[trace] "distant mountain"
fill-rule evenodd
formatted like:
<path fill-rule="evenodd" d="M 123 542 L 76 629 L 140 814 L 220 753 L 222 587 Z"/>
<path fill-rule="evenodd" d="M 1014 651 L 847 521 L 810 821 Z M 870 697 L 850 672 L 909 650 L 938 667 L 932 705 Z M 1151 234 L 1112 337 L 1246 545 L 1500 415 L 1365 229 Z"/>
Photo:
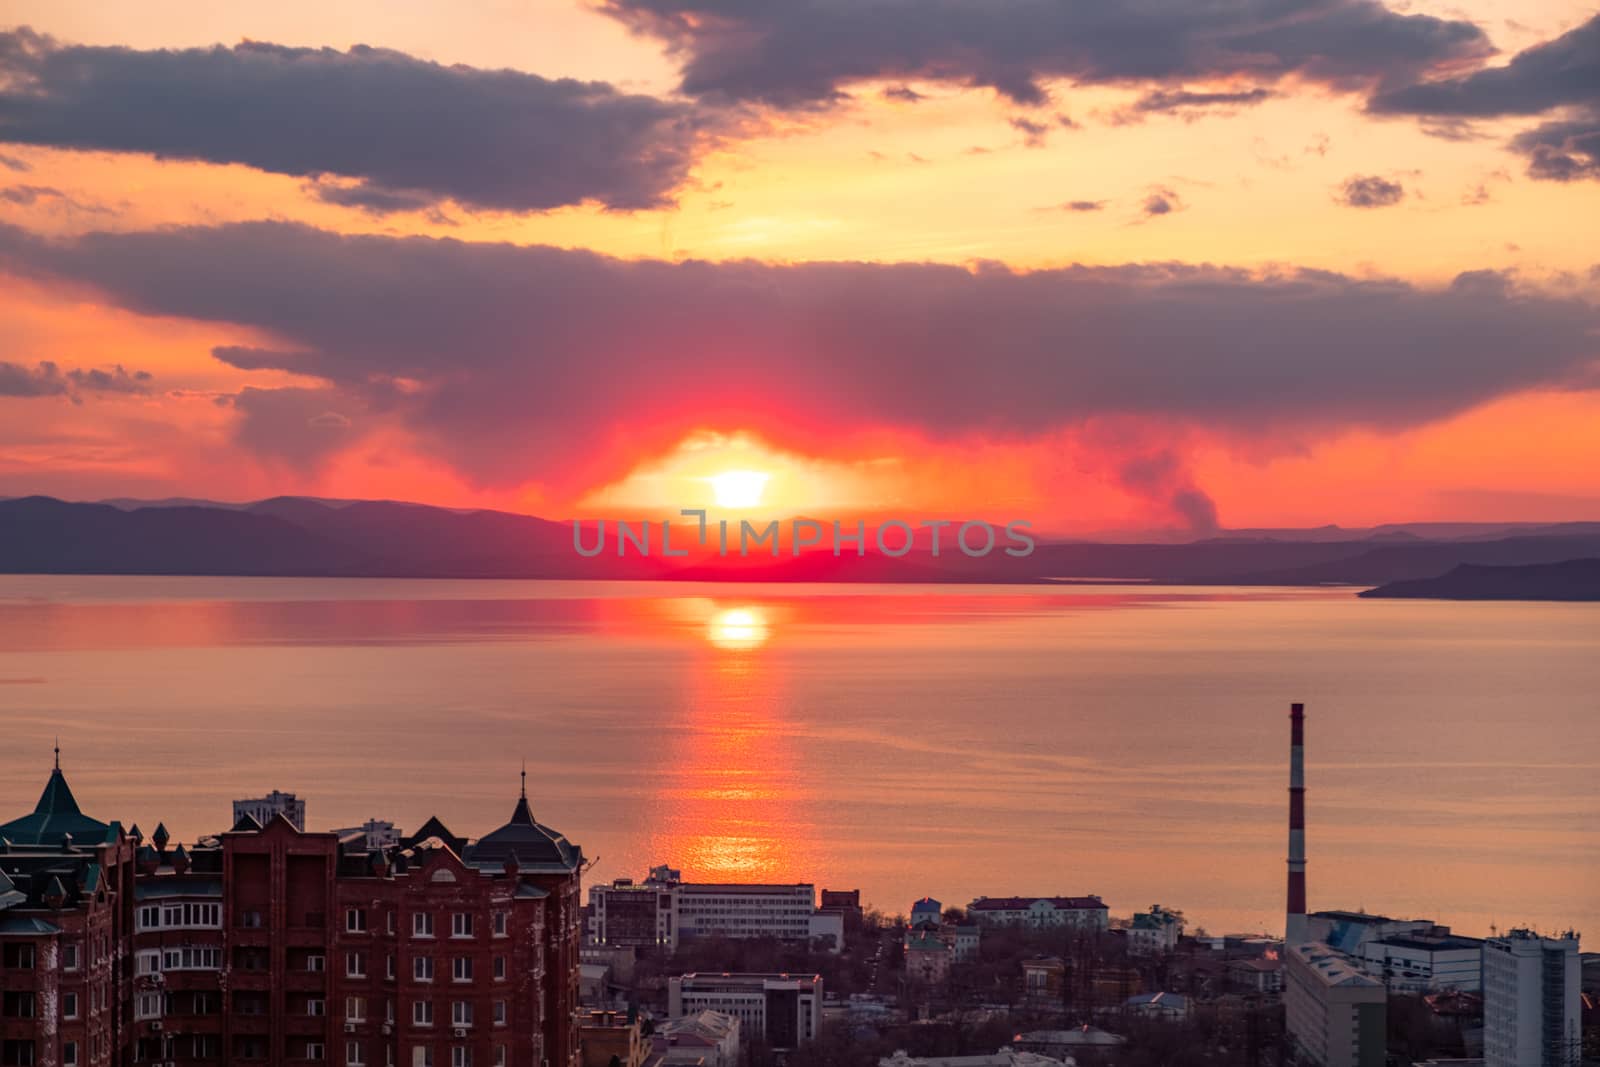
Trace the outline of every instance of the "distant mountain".
<path fill-rule="evenodd" d="M 66 503 L 45 496 L 0 501 L 0 572 L 392 577 L 1037 583 L 1078 579 L 1123 580 L 1175 584 L 1303 585 L 1367 585 L 1437 576 L 1461 564 L 1520 565 L 1600 556 L 1600 525 L 1568 524 L 1549 528 L 1550 536 L 1528 534 L 1491 540 L 1424 539 L 1415 530 L 1343 531 L 1344 539 L 1329 539 L 1325 529 L 1306 539 L 1221 537 L 1192 543 L 1041 542 L 1025 559 L 1006 556 L 1000 547 L 983 558 L 968 558 L 947 541 L 936 558 L 925 541 L 901 558 L 877 552 L 870 529 L 866 555 L 815 548 L 803 553 L 720 558 L 713 549 L 687 544 L 692 527 L 674 523 L 675 547 L 691 549 L 686 556 L 662 557 L 656 525 L 656 555 L 617 554 L 614 526 L 603 553 L 587 558 L 574 551 L 572 524 L 497 511 L 462 511 L 394 501 L 340 501 L 285 496 L 246 504 Z"/>
<path fill-rule="evenodd" d="M 1600 558 L 1583 558 L 1550 563 L 1515 566 L 1490 566 L 1463 564 L 1438 577 L 1391 582 L 1358 595 L 1371 598 L 1421 598 L 1478 600 L 1600 601 Z"/>

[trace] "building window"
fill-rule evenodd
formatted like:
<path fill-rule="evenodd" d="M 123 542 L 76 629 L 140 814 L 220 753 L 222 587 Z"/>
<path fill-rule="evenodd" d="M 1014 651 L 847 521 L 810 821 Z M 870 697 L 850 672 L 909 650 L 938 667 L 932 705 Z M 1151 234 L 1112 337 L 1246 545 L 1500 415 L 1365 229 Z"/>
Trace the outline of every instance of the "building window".
<path fill-rule="evenodd" d="M 469 938 L 473 936 L 473 915 L 469 913 L 453 913 L 452 918 L 452 937 L 461 938 Z"/>
<path fill-rule="evenodd" d="M 432 982 L 434 975 L 433 958 L 420 956 L 413 959 L 413 976 L 415 981 L 422 982 Z"/>
<path fill-rule="evenodd" d="M 346 912 L 346 926 L 347 932 L 367 932 L 367 917 L 366 910 L 362 908 L 348 908 Z"/>
<path fill-rule="evenodd" d="M 433 1067 L 432 1047 L 428 1046 L 418 1046 L 413 1048 L 412 1055 L 412 1067 Z"/>
<path fill-rule="evenodd" d="M 306 1008 L 305 1015 L 313 1017 L 321 1017 L 325 1015 L 325 1003 L 323 999 L 319 998 L 308 998 L 306 1002 Z"/>
<path fill-rule="evenodd" d="M 75 1067 L 78 1062 L 78 1047 L 76 1042 L 65 1042 L 62 1046 L 62 1059 L 63 1067 Z"/>
<path fill-rule="evenodd" d="M 346 999 L 346 1020 L 353 1022 L 361 1022 L 365 1020 L 365 1011 L 366 1003 L 364 997 L 352 996 Z"/>
<path fill-rule="evenodd" d="M 160 973 L 161 967 L 160 959 L 161 953 L 157 951 L 143 951 L 138 954 L 136 961 L 136 973 L 140 975 L 152 975 Z"/>
<path fill-rule="evenodd" d="M 325 971 L 325 957 L 319 954 L 307 955 L 305 966 L 307 972 L 319 973 Z"/>
<path fill-rule="evenodd" d="M 358 1041 L 347 1041 L 346 1048 L 346 1063 L 355 1067 L 364 1064 L 363 1044 Z"/>
<path fill-rule="evenodd" d="M 432 1001 L 413 1001 L 413 1025 L 425 1027 L 433 1025 Z"/>
<path fill-rule="evenodd" d="M 496 956 L 493 960 L 493 978 L 498 981 L 506 979 L 506 957 L 502 956 Z"/>
<path fill-rule="evenodd" d="M 453 960 L 453 982 L 470 982 L 473 977 L 473 960 L 469 957 L 458 957 Z"/>
<path fill-rule="evenodd" d="M 496 1000 L 493 1006 L 494 1016 L 493 1021 L 496 1026 L 504 1026 L 507 1022 L 507 1002 L 503 1000 Z"/>
<path fill-rule="evenodd" d="M 316 1042 L 307 1042 L 305 1046 L 305 1059 L 313 1061 L 319 1061 L 324 1059 L 324 1047 L 322 1043 Z"/>
<path fill-rule="evenodd" d="M 507 1049 L 505 1045 L 495 1045 L 495 1067 L 506 1067 L 507 1061 Z"/>
<path fill-rule="evenodd" d="M 413 913 L 413 937 L 422 938 L 430 938 L 434 935 L 433 914 L 425 912 Z"/>
<path fill-rule="evenodd" d="M 471 1052 L 470 1048 L 463 1046 L 452 1046 L 452 1067 L 471 1067 Z"/>
<path fill-rule="evenodd" d="M 396 978 L 396 959 L 393 954 L 389 954 L 386 958 L 386 975 L 387 979 L 392 980 Z"/>
<path fill-rule="evenodd" d="M 66 992 L 62 994 L 61 1006 L 61 1014 L 64 1019 L 74 1019 L 78 1017 L 78 995 L 73 992 Z"/>
<path fill-rule="evenodd" d="M 239 926 L 248 929 L 262 928 L 264 924 L 263 914 L 258 911 L 245 910 L 241 912 L 239 918 Z"/>
<path fill-rule="evenodd" d="M 62 946 L 62 965 L 64 970 L 75 971 L 80 968 L 80 945 L 76 942 L 68 942 Z"/>
<path fill-rule="evenodd" d="M 508 912 L 502 910 L 498 910 L 493 913 L 492 926 L 492 932 L 494 937 L 503 937 L 508 936 L 509 917 Z"/>
<path fill-rule="evenodd" d="M 452 1025 L 456 1027 L 470 1027 L 473 1023 L 473 1006 L 471 1002 L 465 1001 L 454 1001 L 452 1007 Z"/>
<path fill-rule="evenodd" d="M 347 955 L 347 977 L 365 977 L 365 957 L 363 953 L 350 951 Z"/>

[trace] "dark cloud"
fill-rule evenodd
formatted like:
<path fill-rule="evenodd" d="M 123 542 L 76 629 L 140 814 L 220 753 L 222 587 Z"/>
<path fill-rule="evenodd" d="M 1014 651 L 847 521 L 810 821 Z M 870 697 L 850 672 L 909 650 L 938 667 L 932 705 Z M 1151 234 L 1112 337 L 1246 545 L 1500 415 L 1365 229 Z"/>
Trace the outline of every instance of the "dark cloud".
<path fill-rule="evenodd" d="M 72 149 L 119 151 L 251 166 L 266 171 L 310 178 L 336 174 L 359 184 L 316 189 L 321 198 L 374 211 L 409 209 L 419 203 L 450 199 L 475 208 L 536 212 L 589 201 L 621 211 L 666 205 L 688 174 L 703 127 L 686 105 L 621 92 L 606 84 L 428 63 L 399 52 L 360 46 L 344 52 L 247 42 L 235 46 L 155 51 L 67 45 L 25 29 L 0 34 L 0 141 Z"/>
<path fill-rule="evenodd" d="M 25 207 L 50 205 L 93 214 L 109 214 L 110 210 L 102 205 L 79 199 L 55 187 L 28 184 L 0 187 L 0 202 Z"/>
<path fill-rule="evenodd" d="M 1107 202 L 1103 200 L 1073 200 L 1062 205 L 1063 209 L 1073 212 L 1095 212 L 1103 209 Z"/>
<path fill-rule="evenodd" d="M 887 99 L 910 103 L 916 103 L 926 99 L 925 95 L 907 86 L 885 88 L 881 94 Z"/>
<path fill-rule="evenodd" d="M 272 349 L 218 349 L 235 366 L 284 369 L 320 383 L 285 395 L 242 395 L 235 405 L 250 420 L 242 440 L 257 450 L 307 465 L 381 419 L 415 434 L 420 447 L 482 484 L 602 485 L 640 455 L 668 448 L 697 426 L 749 426 L 781 446 L 827 452 L 860 428 L 895 428 L 945 440 L 975 434 L 1029 437 L 1111 417 L 1225 432 L 1233 438 L 1416 426 L 1514 391 L 1593 384 L 1600 310 L 1580 298 L 1525 290 L 1497 273 L 1468 273 L 1443 290 L 1307 270 L 1264 275 L 1220 268 L 1155 265 L 1016 271 L 997 265 L 712 262 L 615 259 L 582 250 L 327 232 L 283 222 L 88 234 L 58 241 L 0 225 L 0 266 L 14 274 L 91 286 L 109 303 L 142 313 L 240 326 L 277 339 Z M 1173 482 L 1170 502 L 1204 520 L 1204 508 Z"/>
<path fill-rule="evenodd" d="M 1148 217 L 1156 217 L 1166 215 L 1182 209 L 1183 203 L 1178 193 L 1170 188 L 1159 187 L 1149 192 L 1142 204 L 1142 212 Z"/>
<path fill-rule="evenodd" d="M 1046 143 L 1050 126 L 1021 116 L 1010 118 L 1010 125 L 1024 134 L 1024 144 L 1028 147 L 1043 147 Z"/>
<path fill-rule="evenodd" d="M 32 167 L 27 161 L 0 153 L 0 167 L 16 172 L 22 173 L 31 171 Z"/>
<path fill-rule="evenodd" d="M 854 83 L 879 79 L 934 81 L 988 87 L 1021 104 L 1041 104 L 1046 98 L 1045 82 L 1057 78 L 1081 84 L 1194 81 L 1238 76 L 1267 83 L 1287 76 L 1343 88 L 1410 81 L 1422 73 L 1490 53 L 1483 31 L 1470 22 L 1395 13 L 1374 0 L 1230 0 L 1202 5 L 1186 0 L 1152 0 L 1139 4 L 1009 0 L 602 0 L 601 7 L 634 30 L 663 40 L 684 58 L 682 90 L 790 107 L 829 104 Z"/>
<path fill-rule="evenodd" d="M 1180 90 L 1156 90 L 1145 94 L 1131 106 L 1131 113 L 1122 117 L 1131 118 L 1153 114 L 1177 114 L 1189 117 L 1194 117 L 1216 110 L 1227 110 L 1258 105 L 1276 95 L 1270 90 L 1258 87 L 1250 90 L 1231 92 L 1195 92 Z"/>
<path fill-rule="evenodd" d="M 1470 117 L 1491 117 L 1537 114 L 1563 105 L 1600 103 L 1600 14 L 1558 38 L 1525 49 L 1504 66 L 1483 69 L 1462 77 L 1422 82 L 1380 93 L 1369 102 L 1369 110 L 1380 113 Z"/>
<path fill-rule="evenodd" d="M 1504 66 L 1484 69 L 1453 79 L 1427 81 L 1379 94 L 1368 105 L 1376 113 L 1417 115 L 1429 119 L 1432 129 L 1461 130 L 1470 119 L 1536 115 L 1564 108 L 1567 114 L 1516 135 L 1508 146 L 1528 159 L 1528 174 L 1535 179 L 1562 181 L 1600 178 L 1600 19 L 1600 14 L 1558 38 L 1529 47 Z"/>
<path fill-rule="evenodd" d="M 1545 123 L 1514 137 L 1512 148 L 1528 157 L 1528 174 L 1535 179 L 1563 181 L 1600 178 L 1600 107 L 1579 118 Z"/>
<path fill-rule="evenodd" d="M 1335 199 L 1346 206 L 1358 208 L 1373 208 L 1389 206 L 1399 203 L 1406 195 L 1402 184 L 1377 176 L 1352 176 L 1346 180 L 1336 193 Z"/>
<path fill-rule="evenodd" d="M 64 371 L 53 361 L 41 361 L 31 368 L 17 363 L 0 361 L 0 397 L 27 398 L 62 396 L 79 403 L 84 393 L 135 394 L 148 394 L 152 376 L 146 371 L 129 371 L 119 364 L 107 369 L 80 368 Z"/>
<path fill-rule="evenodd" d="M 33 206 L 41 200 L 62 199 L 67 195 L 55 187 L 22 184 L 0 188 L 0 202 L 26 207 Z"/>

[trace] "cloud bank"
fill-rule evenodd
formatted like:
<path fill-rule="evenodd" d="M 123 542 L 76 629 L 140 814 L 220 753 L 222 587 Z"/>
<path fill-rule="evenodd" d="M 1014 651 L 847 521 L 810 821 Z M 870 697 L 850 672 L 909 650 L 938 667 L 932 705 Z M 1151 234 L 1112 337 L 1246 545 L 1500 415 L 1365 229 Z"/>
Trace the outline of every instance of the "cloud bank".
<path fill-rule="evenodd" d="M 836 99 L 853 83 L 876 80 L 941 82 L 992 89 L 1020 104 L 1042 104 L 1051 78 L 1089 84 L 1246 78 L 1268 83 L 1291 77 L 1342 89 L 1408 83 L 1425 73 L 1489 54 L 1490 45 L 1478 26 L 1466 21 L 1396 13 L 1375 0 L 1226 0 L 1202 4 L 1181 0 L 1110 3 L 1086 0 L 604 0 L 601 8 L 637 32 L 657 37 L 683 58 L 682 91 L 790 107 L 816 106 Z"/>
<path fill-rule="evenodd" d="M 1382 114 L 1404 114 L 1458 120 L 1538 115 L 1561 110 L 1567 114 L 1516 135 L 1508 147 L 1527 158 L 1529 176 L 1541 180 L 1600 179 L 1600 19 L 1600 14 L 1558 38 L 1525 49 L 1504 66 L 1480 70 L 1463 77 L 1422 82 L 1379 94 L 1369 103 L 1369 110 Z"/>
<path fill-rule="evenodd" d="M 1439 290 L 1307 270 L 1266 275 L 1214 267 L 1143 265 L 1017 271 L 996 265 L 627 261 L 584 251 L 409 237 L 340 235 L 293 223 L 257 223 L 110 233 L 52 242 L 15 227 L 0 227 L 0 268 L 96 288 L 108 302 L 138 312 L 250 327 L 275 339 L 269 347 L 215 349 L 215 356 L 239 368 L 288 370 L 308 380 L 292 393 L 264 389 L 238 407 L 249 417 L 248 446 L 287 455 L 315 424 L 317 446 L 293 455 L 302 464 L 360 434 L 373 419 L 399 422 L 429 451 L 484 486 L 536 481 L 590 486 L 700 427 L 751 427 L 780 445 L 827 454 L 864 427 L 898 429 L 935 440 L 1029 438 L 1109 417 L 1234 435 L 1315 434 L 1354 426 L 1399 429 L 1447 416 L 1503 394 L 1539 387 L 1593 387 L 1600 311 L 1582 300 L 1523 290 L 1497 273 L 1467 273 Z"/>
<path fill-rule="evenodd" d="M 247 42 L 231 47 L 156 50 L 68 45 L 26 29 L 0 33 L 0 142 L 75 149 L 147 153 L 164 157 L 243 165 L 297 177 L 339 176 L 355 183 L 312 187 L 322 198 L 375 212 L 412 210 L 447 198 L 480 210 L 539 211 L 592 202 L 618 211 L 661 207 L 686 179 L 706 124 L 688 105 L 623 93 L 607 84 L 426 62 L 398 52 L 361 46 L 342 51 Z"/>

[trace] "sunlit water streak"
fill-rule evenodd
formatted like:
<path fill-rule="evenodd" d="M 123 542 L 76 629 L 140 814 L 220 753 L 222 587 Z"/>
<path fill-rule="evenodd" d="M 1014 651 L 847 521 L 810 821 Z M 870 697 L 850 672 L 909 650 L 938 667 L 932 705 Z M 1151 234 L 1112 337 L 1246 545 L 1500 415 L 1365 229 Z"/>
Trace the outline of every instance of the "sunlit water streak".
<path fill-rule="evenodd" d="M 591 879 L 638 874 L 668 862 L 695 878 L 805 880 L 863 892 L 890 913 L 927 893 L 958 904 L 980 893 L 1102 893 L 1117 914 L 1165 902 L 1213 929 L 1277 928 L 1282 897 L 1288 700 L 1308 702 L 1311 904 L 1434 916 L 1471 933 L 1520 922 L 1600 928 L 1600 607 L 1359 601 L 1345 591 L 1123 587 L 693 586 L 677 584 L 0 577 L 0 701 L 11 771 L 0 785 L 0 814 L 28 810 L 42 785 L 56 734 L 78 798 L 93 815 L 167 826 L 184 839 L 225 826 L 230 798 L 281 787 L 308 795 L 313 826 L 351 825 L 376 815 L 412 828 L 434 812 L 460 833 L 479 834 L 504 820 L 525 754 L 537 813 L 600 858 Z"/>

